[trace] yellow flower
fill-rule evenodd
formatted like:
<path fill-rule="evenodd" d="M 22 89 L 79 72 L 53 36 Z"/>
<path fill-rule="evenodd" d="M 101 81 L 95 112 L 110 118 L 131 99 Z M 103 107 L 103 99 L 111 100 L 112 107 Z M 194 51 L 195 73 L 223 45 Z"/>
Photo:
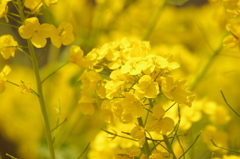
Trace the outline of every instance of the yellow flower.
<path fill-rule="evenodd" d="M 136 75 L 141 74 L 143 68 L 141 66 L 140 68 L 141 60 L 139 59 L 135 58 L 133 59 L 129 59 L 121 68 L 121 72 L 124 74 L 129 73 L 131 75 Z"/>
<path fill-rule="evenodd" d="M 48 23 L 40 24 L 38 19 L 36 17 L 32 17 L 25 20 L 25 24 L 19 27 L 18 31 L 20 35 L 23 39 L 30 39 L 31 37 L 31 41 L 34 46 L 38 48 L 41 48 L 45 46 L 47 42 L 46 38 L 50 37 L 52 32 L 54 28 L 53 25 L 47 24 Z"/>
<path fill-rule="evenodd" d="M 36 14 L 39 13 L 39 10 L 40 12 L 43 5 L 45 6 L 49 6 L 49 5 L 57 3 L 58 0 L 25 0 L 24 2 L 24 6 L 29 9 L 30 9 L 32 14 Z"/>
<path fill-rule="evenodd" d="M 145 131 L 143 127 L 138 125 L 136 125 L 131 131 L 131 133 L 130 133 L 133 138 L 138 139 L 139 145 L 139 146 L 143 146 L 143 145 L 145 142 Z"/>
<path fill-rule="evenodd" d="M 174 126 L 174 122 L 173 119 L 172 119 L 168 117 L 165 117 L 159 120 L 155 120 L 148 123 L 146 127 L 148 129 L 146 130 L 158 132 L 164 135 L 165 135 L 172 130 L 173 130 Z"/>
<path fill-rule="evenodd" d="M 33 92 L 32 91 L 31 87 L 31 83 L 27 83 L 21 82 L 19 86 L 19 89 L 22 94 L 25 94 Z"/>
<path fill-rule="evenodd" d="M 162 107 L 161 105 L 154 105 L 153 110 L 152 108 L 153 115 L 156 119 L 160 119 L 164 116 L 166 112 L 165 111 Z"/>
<path fill-rule="evenodd" d="M 10 56 L 14 57 L 16 49 L 17 49 L 18 44 L 11 35 L 4 35 L 0 37 L 0 51 L 4 59 L 6 59 L 10 58 Z"/>
<path fill-rule="evenodd" d="M 128 92 L 127 91 L 124 95 L 125 97 L 122 101 L 122 105 L 124 109 L 130 111 L 133 117 L 138 118 L 142 116 L 144 112 L 143 104 L 138 98 L 136 95 Z"/>
<path fill-rule="evenodd" d="M 35 14 L 39 13 L 40 9 L 41 8 L 43 4 L 42 5 L 42 0 L 25 0 L 24 2 L 24 6 L 32 11 L 33 14 Z"/>
<path fill-rule="evenodd" d="M 194 101 L 195 95 L 191 92 L 186 90 L 187 88 L 187 81 L 185 80 L 180 79 L 174 82 L 173 78 L 169 76 L 164 76 L 162 77 L 161 78 L 161 84 L 162 90 L 166 97 L 170 98 L 169 99 L 174 101 L 178 103 L 179 104 L 184 104 L 190 106 L 191 106 L 193 99 Z"/>
<path fill-rule="evenodd" d="M 112 109 L 112 102 L 111 102 L 108 100 L 104 100 L 101 105 L 102 116 L 103 116 L 105 122 L 108 123 L 113 123 L 113 118 L 114 120 Z"/>
<path fill-rule="evenodd" d="M 49 6 L 51 4 L 55 4 L 59 1 L 57 0 L 43 0 L 43 3 L 47 6 Z"/>
<path fill-rule="evenodd" d="M 87 61 L 86 60 L 83 56 L 84 56 L 84 52 L 83 51 L 79 46 L 73 45 L 72 47 L 71 45 L 70 52 L 70 62 L 71 62 L 77 65 L 82 69 L 86 69 L 88 65 Z"/>
<path fill-rule="evenodd" d="M 230 32 L 231 35 L 229 35 L 223 39 L 223 46 L 231 48 L 238 47 L 240 48 L 240 40 L 239 42 L 240 35 L 240 31 L 239 33 L 240 26 L 238 25 L 227 24 L 226 29 L 229 33 Z"/>
<path fill-rule="evenodd" d="M 54 29 L 52 34 L 50 38 L 51 38 L 52 44 L 58 48 L 63 44 L 64 45 L 68 45 L 74 41 L 74 36 L 72 32 L 73 32 L 73 28 L 71 24 L 67 22 L 63 22 L 63 24 L 62 22 L 56 30 L 56 28 Z"/>
<path fill-rule="evenodd" d="M 235 16 L 240 15 L 240 11 L 239 0 L 224 0 L 222 1 L 224 8 L 225 6 L 226 10 L 230 15 Z"/>
<path fill-rule="evenodd" d="M 8 9 L 7 3 L 12 0 L 1 0 L 0 7 L 0 18 L 4 17 L 6 20 L 7 23 L 8 21 L 7 15 Z"/>
<path fill-rule="evenodd" d="M 3 93 L 4 92 L 6 88 L 5 89 L 5 84 L 7 79 L 7 75 L 11 72 L 11 68 L 7 65 L 5 65 L 5 66 L 1 72 L 0 73 L 0 93 Z"/>
<path fill-rule="evenodd" d="M 105 86 L 106 92 L 106 98 L 111 99 L 114 97 L 119 95 L 122 87 L 123 87 L 124 83 L 124 81 L 111 80 L 113 81 L 108 81 Z"/>
<path fill-rule="evenodd" d="M 94 99 L 86 92 L 82 92 L 82 94 L 80 100 L 78 101 L 78 105 L 79 103 L 81 113 L 86 115 L 87 114 L 92 115 L 94 112 L 94 107 L 93 102 L 94 104 Z"/>
<path fill-rule="evenodd" d="M 85 72 L 84 72 L 78 80 L 81 80 L 82 83 L 81 88 L 84 90 L 95 90 L 100 82 L 102 78 L 101 77 L 97 72 L 93 71 L 87 71 Z"/>
<path fill-rule="evenodd" d="M 157 82 L 153 82 L 153 81 L 150 75 L 143 75 L 140 79 L 138 83 L 138 84 L 135 85 L 134 88 L 139 93 L 143 95 L 148 98 L 154 98 L 158 95 L 159 91 L 159 87 Z"/>

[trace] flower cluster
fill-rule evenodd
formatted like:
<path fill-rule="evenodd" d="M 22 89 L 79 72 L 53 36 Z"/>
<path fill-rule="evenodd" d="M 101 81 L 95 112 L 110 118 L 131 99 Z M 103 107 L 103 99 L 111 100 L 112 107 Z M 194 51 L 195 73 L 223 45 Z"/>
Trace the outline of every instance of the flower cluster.
<path fill-rule="evenodd" d="M 25 20 L 25 24 L 19 27 L 18 31 L 19 31 L 20 36 L 24 39 L 31 39 L 32 44 L 36 47 L 39 48 L 41 48 L 45 46 L 47 42 L 46 38 L 51 38 L 51 40 L 52 44 L 58 48 L 63 44 L 64 45 L 68 45 L 74 41 L 74 37 L 73 32 L 72 34 L 73 29 L 71 24 L 66 22 L 61 23 L 58 28 L 50 24 L 44 23 L 45 24 L 40 24 L 38 18 L 34 17 L 33 17 Z"/>
<path fill-rule="evenodd" d="M 223 0 L 223 5 L 225 8 L 227 12 L 230 15 L 230 19 L 235 19 L 233 20 L 229 20 L 229 22 L 226 26 L 226 30 L 231 34 L 229 35 L 223 39 L 223 45 L 230 48 L 238 47 L 239 49 L 240 45 L 240 41 L 239 40 L 240 36 L 239 27 L 240 29 L 239 21 L 237 17 L 239 17 L 240 15 L 240 1 L 238 0 Z"/>
<path fill-rule="evenodd" d="M 175 125 L 173 119 L 164 116 L 166 112 L 161 105 L 157 104 L 156 99 L 163 95 L 164 95 L 171 101 L 179 104 L 180 105 L 186 105 L 190 107 L 195 95 L 187 89 L 187 81 L 180 79 L 175 81 L 169 74 L 170 71 L 180 67 L 176 62 L 171 61 L 169 57 L 164 57 L 151 52 L 150 44 L 145 41 L 131 41 L 124 37 L 123 39 L 105 44 L 100 49 L 94 49 L 85 56 L 79 46 L 72 46 L 71 49 L 70 61 L 78 65 L 84 71 L 79 79 L 82 91 L 79 103 L 83 114 L 93 114 L 96 106 L 99 106 L 105 122 L 112 123 L 117 119 L 124 123 L 129 123 L 135 119 L 142 119 L 146 114 L 151 113 L 154 119 L 146 124 L 148 125 L 137 124 L 131 131 L 132 138 L 137 139 L 139 143 L 139 146 L 143 146 L 146 141 L 146 136 L 145 131 L 156 132 L 165 135 L 172 131 Z M 155 157 L 157 154 L 153 154 Z"/>

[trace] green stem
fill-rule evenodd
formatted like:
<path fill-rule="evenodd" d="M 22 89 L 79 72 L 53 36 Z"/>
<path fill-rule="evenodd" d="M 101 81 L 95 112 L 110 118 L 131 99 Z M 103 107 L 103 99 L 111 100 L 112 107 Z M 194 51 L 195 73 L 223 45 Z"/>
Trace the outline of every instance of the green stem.
<path fill-rule="evenodd" d="M 147 158 L 148 159 L 151 154 L 150 148 L 148 142 L 146 138 L 144 145 L 143 146 L 144 152 Z M 137 118 L 138 119 L 138 123 L 140 127 L 141 126 L 144 127 L 143 122 L 141 117 Z"/>
<path fill-rule="evenodd" d="M 172 146 L 169 141 L 166 135 L 163 135 L 164 141 L 168 149 L 168 152 L 173 155 L 173 159 L 177 159 L 177 158 L 172 148 Z"/>
<path fill-rule="evenodd" d="M 227 101 L 222 91 L 220 91 L 223 98 L 228 107 L 239 117 L 240 117 L 240 114 L 235 111 Z"/>
<path fill-rule="evenodd" d="M 219 47 L 213 54 L 209 59 L 200 72 L 196 75 L 194 80 L 189 87 L 189 91 L 190 89 L 191 91 L 195 89 L 195 88 L 199 82 L 200 81 L 201 81 L 206 74 L 209 69 L 213 63 L 217 56 L 221 52 L 222 48 L 222 45 L 219 46 Z"/>
<path fill-rule="evenodd" d="M 163 0 L 162 4 L 161 1 L 158 9 L 156 13 L 150 23 L 148 27 L 146 32 L 143 37 L 142 40 L 147 40 L 157 24 L 158 21 L 160 17 L 162 11 L 165 5 L 165 1 L 167 0 Z"/>
<path fill-rule="evenodd" d="M 44 122 L 46 134 L 49 150 L 51 158 L 51 159 L 55 159 L 55 154 L 53 146 L 53 142 L 51 134 L 50 124 L 49 123 L 48 116 L 47 112 L 43 95 L 42 88 L 42 83 L 39 71 L 38 62 L 33 46 L 29 38 L 28 40 L 27 40 L 30 53 L 31 58 L 36 80 L 37 88 L 38 96 L 39 94 L 38 98 L 41 108 L 41 110 Z"/>
<path fill-rule="evenodd" d="M 42 87 L 42 83 L 39 70 L 38 61 L 37 57 L 36 56 L 35 51 L 30 39 L 27 39 L 28 47 L 30 54 L 32 64 L 35 75 L 36 81 L 38 98 L 40 106 L 45 128 L 46 136 L 48 144 L 49 151 L 51 158 L 51 159 L 55 159 L 55 154 L 53 146 L 53 142 L 51 134 L 50 124 L 49 123 L 47 111 L 43 95 Z M 17 9 L 19 13 L 22 23 L 24 24 L 25 19 L 23 1 L 21 0 L 17 0 Z"/>
<path fill-rule="evenodd" d="M 65 63 L 61 66 L 55 70 L 55 71 L 50 74 L 45 78 L 42 80 L 42 84 L 43 83 L 50 77 L 63 67 L 70 62 L 67 62 Z"/>

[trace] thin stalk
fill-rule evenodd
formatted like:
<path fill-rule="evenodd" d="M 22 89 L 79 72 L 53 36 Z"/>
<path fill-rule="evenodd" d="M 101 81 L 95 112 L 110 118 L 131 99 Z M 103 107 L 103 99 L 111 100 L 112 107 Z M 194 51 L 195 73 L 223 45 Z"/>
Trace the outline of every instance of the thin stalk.
<path fill-rule="evenodd" d="M 50 124 L 49 123 L 47 111 L 43 95 L 41 78 L 40 75 L 38 64 L 38 60 L 36 56 L 35 51 L 30 39 L 27 39 L 28 47 L 30 54 L 32 64 L 35 75 L 36 81 L 38 98 L 40 106 L 45 128 L 46 136 L 47 139 L 50 156 L 51 156 L 50 159 L 55 159 L 55 154 L 53 146 L 53 142 L 51 134 Z M 25 19 L 24 11 L 24 7 L 22 1 L 23 0 L 17 0 L 17 6 L 18 10 L 22 23 L 24 23 Z"/>
<path fill-rule="evenodd" d="M 143 37 L 142 40 L 147 40 L 151 34 L 155 27 L 156 26 L 161 14 L 163 9 L 165 5 L 166 0 L 163 0 L 162 4 L 161 1 L 158 9 L 156 13 L 150 23 L 148 27 L 146 32 Z"/>
<path fill-rule="evenodd" d="M 29 38 L 28 40 L 27 40 L 30 53 L 32 59 L 32 63 L 35 75 L 36 81 L 37 86 L 38 98 L 40 104 L 42 115 L 44 122 L 44 123 L 46 134 L 48 145 L 49 150 L 51 158 L 51 159 L 55 159 L 55 154 L 53 146 L 53 142 L 51 134 L 50 124 L 49 123 L 48 116 L 44 99 L 42 89 L 42 83 L 39 71 L 38 62 L 33 46 Z"/>
<path fill-rule="evenodd" d="M 213 54 L 206 63 L 197 75 L 196 75 L 194 80 L 189 87 L 189 91 L 190 89 L 191 91 L 195 89 L 195 88 L 199 82 L 200 81 L 201 81 L 206 74 L 209 69 L 213 63 L 217 56 L 221 52 L 222 48 L 222 45 L 219 46 L 219 47 Z"/>
<path fill-rule="evenodd" d="M 7 82 L 18 87 L 19 87 L 21 86 L 17 84 L 8 80 L 5 81 Z M 37 96 L 39 96 L 37 92 L 32 89 L 31 88 L 31 93 Z"/>
<path fill-rule="evenodd" d="M 44 79 L 42 80 L 42 84 L 43 83 L 50 77 L 63 67 L 70 62 L 67 62 L 65 63 L 56 70 L 50 74 Z"/>
<path fill-rule="evenodd" d="M 200 137 L 201 133 L 201 131 L 197 136 L 193 143 L 189 146 L 189 148 L 177 159 L 181 159 L 184 155 L 185 156 L 186 153 L 191 149 L 198 139 Z"/>
<path fill-rule="evenodd" d="M 18 29 L 18 27 L 17 26 L 6 23 L 4 23 L 0 22 L 0 25 L 3 25 L 12 27 Z"/>
<path fill-rule="evenodd" d="M 147 158 L 148 159 L 151 154 L 151 153 L 148 142 L 146 139 L 145 142 L 143 146 L 144 152 Z M 143 122 L 141 117 L 137 118 L 138 119 L 138 123 L 140 127 L 141 126 L 144 127 Z"/>
<path fill-rule="evenodd" d="M 229 151 L 234 152 L 240 154 L 240 151 L 226 148 L 218 146 L 212 139 L 210 139 L 212 143 L 215 147 Z"/>
<path fill-rule="evenodd" d="M 172 148 L 172 146 L 169 141 L 166 135 L 163 135 L 164 141 L 168 149 L 168 152 L 173 155 L 173 159 L 177 159 L 177 158 Z"/>
<path fill-rule="evenodd" d="M 80 155 L 77 159 L 80 159 L 87 150 L 89 147 L 91 143 L 90 141 L 88 144 Z"/>
<path fill-rule="evenodd" d="M 227 106 L 239 117 L 240 117 L 240 114 L 234 110 L 231 106 L 227 101 L 224 94 L 223 95 L 223 91 L 220 91 L 223 98 Z"/>

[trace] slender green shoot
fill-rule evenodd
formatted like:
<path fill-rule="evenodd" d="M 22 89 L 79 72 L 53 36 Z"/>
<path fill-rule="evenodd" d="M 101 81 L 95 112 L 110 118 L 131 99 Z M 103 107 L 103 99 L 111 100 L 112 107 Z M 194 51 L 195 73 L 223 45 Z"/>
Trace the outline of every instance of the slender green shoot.
<path fill-rule="evenodd" d="M 222 90 L 220 90 L 222 96 L 227 106 L 239 117 L 240 117 L 240 114 L 233 109 L 229 103 L 228 103 Z"/>

